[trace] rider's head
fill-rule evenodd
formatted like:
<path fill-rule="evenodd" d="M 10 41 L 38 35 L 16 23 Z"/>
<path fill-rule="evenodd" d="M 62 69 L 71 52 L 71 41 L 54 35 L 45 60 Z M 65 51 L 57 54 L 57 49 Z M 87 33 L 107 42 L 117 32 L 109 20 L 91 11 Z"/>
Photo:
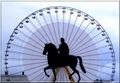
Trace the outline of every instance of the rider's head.
<path fill-rule="evenodd" d="M 61 43 L 64 43 L 64 38 L 61 38 Z"/>

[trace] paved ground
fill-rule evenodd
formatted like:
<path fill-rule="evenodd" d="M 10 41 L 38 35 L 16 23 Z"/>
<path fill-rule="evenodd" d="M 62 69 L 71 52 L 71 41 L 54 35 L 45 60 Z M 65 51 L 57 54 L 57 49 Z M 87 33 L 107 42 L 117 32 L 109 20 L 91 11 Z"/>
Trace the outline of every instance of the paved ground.
<path fill-rule="evenodd" d="M 27 77 L 28 76 L 23 75 L 19 75 L 9 76 L 10 77 L 3 75 L 1 77 L 2 83 L 7 83 L 5 82 L 10 83 L 14 83 L 12 82 L 16 83 L 21 82 L 22 83 L 22 81 L 25 83 L 30 83 Z"/>
<path fill-rule="evenodd" d="M 0 82 L 1 83 L 32 83 L 30 82 L 29 81 L 26 75 L 17 75 L 9 76 L 9 77 L 5 75 L 2 75 L 1 77 L 2 79 L 0 79 Z M 93 83 L 111 83 L 111 81 L 107 80 L 105 81 L 96 81 L 98 82 L 94 81 Z M 117 82 L 112 82 L 115 83 Z M 38 83 L 37 81 L 36 83 Z M 89 83 L 88 81 L 87 83 Z M 35 82 L 34 81 L 34 83 L 35 83 Z M 1 81 L 2 80 L 2 82 Z"/>

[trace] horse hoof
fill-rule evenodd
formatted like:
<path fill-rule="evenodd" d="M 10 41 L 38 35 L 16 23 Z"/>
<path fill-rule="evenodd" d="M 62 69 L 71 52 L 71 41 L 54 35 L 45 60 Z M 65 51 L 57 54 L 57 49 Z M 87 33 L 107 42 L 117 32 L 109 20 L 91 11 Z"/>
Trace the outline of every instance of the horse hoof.
<path fill-rule="evenodd" d="M 57 80 L 55 79 L 52 81 L 55 82 Z"/>
<path fill-rule="evenodd" d="M 50 77 L 50 75 L 47 75 L 47 77 Z"/>
<path fill-rule="evenodd" d="M 86 73 L 86 71 L 83 72 Z"/>
<path fill-rule="evenodd" d="M 50 75 L 44 74 L 48 77 L 50 77 Z"/>
<path fill-rule="evenodd" d="M 76 82 L 79 83 L 79 81 Z"/>
<path fill-rule="evenodd" d="M 69 79 L 71 79 L 71 76 L 69 76 Z"/>
<path fill-rule="evenodd" d="M 79 83 L 79 81 L 82 79 L 80 79 L 76 82 Z"/>
<path fill-rule="evenodd" d="M 80 80 L 78 80 L 77 83 L 79 83 Z"/>

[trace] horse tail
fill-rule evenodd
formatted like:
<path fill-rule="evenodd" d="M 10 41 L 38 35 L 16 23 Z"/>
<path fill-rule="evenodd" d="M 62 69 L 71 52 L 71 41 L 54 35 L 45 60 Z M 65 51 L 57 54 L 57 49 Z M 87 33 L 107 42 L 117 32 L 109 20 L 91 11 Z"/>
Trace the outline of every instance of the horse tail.
<path fill-rule="evenodd" d="M 79 59 L 79 63 L 81 68 L 84 73 L 86 73 L 86 71 L 84 67 L 82 62 L 82 58 L 79 56 L 76 57 Z"/>

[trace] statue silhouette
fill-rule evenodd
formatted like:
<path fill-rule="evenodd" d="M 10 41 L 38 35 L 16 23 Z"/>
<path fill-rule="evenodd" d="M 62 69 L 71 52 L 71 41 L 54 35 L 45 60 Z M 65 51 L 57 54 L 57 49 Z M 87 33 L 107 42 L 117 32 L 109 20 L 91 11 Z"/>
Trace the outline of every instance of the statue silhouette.
<path fill-rule="evenodd" d="M 78 83 L 80 80 L 80 76 L 79 72 L 76 68 L 78 60 L 76 59 L 79 59 L 79 64 L 81 69 L 85 74 L 86 72 L 86 71 L 84 67 L 82 62 L 82 58 L 80 56 L 76 56 L 72 55 L 69 56 L 64 59 L 63 60 L 64 57 L 63 56 L 65 55 L 59 56 L 58 51 L 55 45 L 51 43 L 48 44 L 45 44 L 44 50 L 43 51 L 43 55 L 47 55 L 45 54 L 48 53 L 47 56 L 48 62 L 48 66 L 44 68 L 45 75 L 49 77 L 49 76 L 46 71 L 48 69 L 52 69 L 54 76 L 54 82 L 56 80 L 56 76 L 55 69 L 59 67 L 61 67 L 70 66 L 70 67 L 73 71 L 73 73 L 69 75 L 69 79 L 71 79 L 71 76 L 76 73 L 78 76 Z"/>

